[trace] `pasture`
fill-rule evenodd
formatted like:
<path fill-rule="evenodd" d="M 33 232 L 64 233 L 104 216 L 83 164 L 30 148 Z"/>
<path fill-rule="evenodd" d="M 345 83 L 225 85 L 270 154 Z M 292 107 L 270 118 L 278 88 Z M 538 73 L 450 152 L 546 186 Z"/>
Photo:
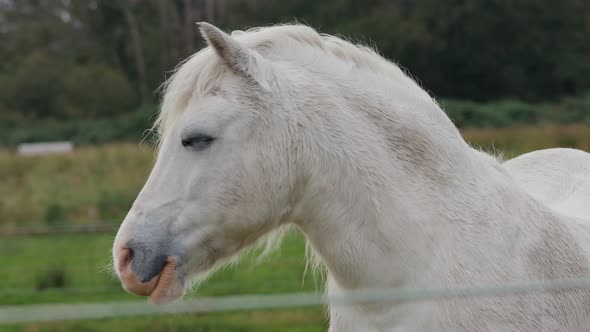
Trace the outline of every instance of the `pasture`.
<path fill-rule="evenodd" d="M 67 303 L 100 302 L 141 299 L 123 292 L 116 278 L 106 271 L 113 234 L 81 234 L 77 235 L 20 236 L 0 240 L 0 253 L 3 263 L 0 267 L 0 305 L 44 303 Z M 314 310 L 298 310 L 263 312 L 249 312 L 225 314 L 182 316 L 155 319 L 137 318 L 114 319 L 98 321 L 55 323 L 12 326 L 8 331 L 126 331 L 130 330 L 165 331 L 173 329 L 177 331 L 243 331 L 247 330 L 274 331 L 285 325 L 292 326 L 294 331 L 321 331 L 326 322 L 324 311 L 319 308 Z M 217 296 L 243 294 L 268 294 L 280 292 L 294 292 L 319 289 L 319 280 L 310 274 L 303 278 L 305 261 L 303 238 L 294 234 L 286 238 L 280 250 L 258 263 L 256 251 L 250 254 L 235 267 L 226 268 L 215 275 L 190 296 Z M 56 281 L 56 275 L 63 276 L 63 281 Z M 44 280 L 48 288 L 40 287 Z M 2 326 L 0 332 L 8 328 Z"/>
<path fill-rule="evenodd" d="M 153 152 L 146 144 L 117 144 L 98 147 L 84 147 L 69 155 L 24 158 L 7 151 L 0 152 L 0 195 L 7 198 L 0 203 L 0 230 L 8 231 L 16 227 L 72 225 L 104 222 L 113 223 L 113 232 L 101 234 L 74 234 L 1 237 L 0 245 L 0 305 L 22 305 L 38 303 L 68 303 L 101 302 L 139 299 L 125 293 L 107 269 L 115 229 L 124 216 L 152 166 Z M 302 310 L 281 310 L 158 317 L 140 317 L 79 322 L 66 322 L 5 326 L 0 326 L 0 331 L 213 331 L 325 331 L 327 324 L 326 314 L 322 308 Z M 322 289 L 320 278 L 309 273 L 304 276 L 305 264 L 304 241 L 300 235 L 293 234 L 285 238 L 280 250 L 258 263 L 258 252 L 249 253 L 237 266 L 222 269 L 190 296 L 216 296 L 246 294 L 264 294 L 318 290 Z M 587 150 L 590 146 L 590 128 L 585 126 L 464 130 L 467 140 L 488 150 L 504 151 L 508 158 L 530 150 L 554 146 L 573 147 Z"/>

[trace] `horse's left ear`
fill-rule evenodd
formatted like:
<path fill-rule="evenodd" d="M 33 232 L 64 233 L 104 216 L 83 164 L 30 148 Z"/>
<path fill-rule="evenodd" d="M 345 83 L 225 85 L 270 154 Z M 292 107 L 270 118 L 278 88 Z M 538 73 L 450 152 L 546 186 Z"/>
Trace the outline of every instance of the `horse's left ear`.
<path fill-rule="evenodd" d="M 271 64 L 260 56 L 255 50 L 248 49 L 242 45 L 231 36 L 222 31 L 218 28 L 205 22 L 198 23 L 202 35 L 209 45 L 220 57 L 223 61 L 235 74 L 252 80 L 268 90 L 270 89 L 270 84 L 273 79 Z"/>

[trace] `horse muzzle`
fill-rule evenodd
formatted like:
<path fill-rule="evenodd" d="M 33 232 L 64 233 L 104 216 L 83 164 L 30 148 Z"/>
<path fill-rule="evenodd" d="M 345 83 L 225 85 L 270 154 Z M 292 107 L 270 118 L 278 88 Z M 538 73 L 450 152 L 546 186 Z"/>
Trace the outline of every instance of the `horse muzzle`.
<path fill-rule="evenodd" d="M 115 249 L 115 260 L 116 270 L 123 287 L 127 291 L 134 294 L 142 296 L 148 296 L 150 301 L 155 304 L 162 304 L 170 302 L 183 296 L 184 294 L 184 288 L 177 272 L 178 262 L 176 257 L 156 254 L 138 243 L 129 240 L 126 245 Z"/>

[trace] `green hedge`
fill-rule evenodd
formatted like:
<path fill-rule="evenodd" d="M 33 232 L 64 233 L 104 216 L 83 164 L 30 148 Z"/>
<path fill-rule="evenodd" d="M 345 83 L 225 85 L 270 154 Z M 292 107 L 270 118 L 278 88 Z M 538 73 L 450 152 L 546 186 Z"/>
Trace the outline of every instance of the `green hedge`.
<path fill-rule="evenodd" d="M 54 119 L 69 121 L 84 118 L 109 117 L 116 116 L 118 111 L 133 109 L 139 105 L 134 89 L 122 71 L 99 63 L 80 64 L 66 59 L 52 57 L 42 52 L 34 52 L 22 58 L 21 62 L 12 70 L 8 72 L 0 72 L 0 120 L 4 121 L 8 117 L 43 120 Z"/>
<path fill-rule="evenodd" d="M 516 100 L 504 100 L 491 103 L 477 103 L 469 101 L 449 100 L 442 100 L 441 105 L 443 108 L 458 127 L 495 128 L 508 127 L 522 125 L 557 124 L 580 123 L 590 123 L 590 93 L 579 97 L 572 97 L 566 98 L 557 103 L 531 104 Z"/>
<path fill-rule="evenodd" d="M 147 130 L 154 120 L 157 108 L 153 106 L 144 106 L 133 112 L 115 117 L 84 120 L 61 121 L 53 120 L 42 120 L 30 121 L 11 119 L 3 121 L 0 125 L 0 145 L 11 146 L 24 142 L 39 141 L 70 140 L 77 144 L 98 144 L 115 141 L 138 141 L 149 137 Z M 515 100 L 506 100 L 489 103 L 477 103 L 469 101 L 449 100 L 444 99 L 439 103 L 458 127 L 497 128 L 525 125 L 581 123 L 590 123 L 590 93 L 583 96 L 567 98 L 553 104 L 530 104 Z"/>
<path fill-rule="evenodd" d="M 11 146 L 25 142 L 46 141 L 67 140 L 79 144 L 100 144 L 115 141 L 139 141 L 145 138 L 149 139 L 148 130 L 151 126 L 156 114 L 156 108 L 152 106 L 144 106 L 131 113 L 115 117 L 84 120 L 60 121 L 53 120 L 37 121 L 32 122 L 28 121 L 10 120 L 3 122 L 0 126 L 0 145 Z"/>

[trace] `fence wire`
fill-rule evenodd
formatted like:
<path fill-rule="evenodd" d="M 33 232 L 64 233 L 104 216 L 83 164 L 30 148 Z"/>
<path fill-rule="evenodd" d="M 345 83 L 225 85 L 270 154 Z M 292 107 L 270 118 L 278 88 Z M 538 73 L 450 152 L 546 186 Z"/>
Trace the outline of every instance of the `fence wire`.
<path fill-rule="evenodd" d="M 93 224 L 83 224 L 79 225 L 63 224 L 51 225 L 51 226 L 40 224 L 33 224 L 26 226 L 21 226 L 14 228 L 0 228 L 0 237 L 28 236 L 39 235 L 51 235 L 74 234 L 86 234 L 115 233 L 120 225 L 115 223 L 95 223 Z"/>
<path fill-rule="evenodd" d="M 266 295 L 249 295 L 191 298 L 163 306 L 155 306 L 143 301 L 61 304 L 12 305 L 0 306 L 0 324 L 12 324 L 41 322 L 129 317 L 134 316 L 224 312 L 229 311 L 279 309 L 314 307 L 328 304 L 335 306 L 363 303 L 395 303 L 409 301 L 440 301 L 451 299 L 477 297 L 492 297 L 544 292 L 553 292 L 586 289 L 590 292 L 590 278 L 586 279 L 563 279 L 547 281 L 519 282 L 493 286 L 419 289 L 372 289 L 353 291 L 343 294 L 327 296 L 316 292 L 289 293 Z M 76 233 L 108 233 L 114 230 L 114 225 L 88 225 L 81 227 L 64 226 L 56 229 L 37 227 L 0 232 L 0 236 L 31 235 L 46 235 Z M 62 289 L 59 291 L 88 294 L 109 293 L 116 290 L 121 291 L 119 287 L 108 287 L 103 287 Z M 0 291 L 0 296 L 19 296 L 42 293 L 33 289 L 8 289 Z M 50 292 L 58 292 L 58 289 L 49 289 Z"/>
<path fill-rule="evenodd" d="M 569 291 L 583 289 L 590 289 L 590 279 L 559 279 L 559 280 L 512 283 L 494 286 L 480 287 L 415 289 L 372 289 L 353 291 L 341 294 L 328 296 L 318 293 L 301 293 L 266 295 L 250 295 L 189 299 L 162 306 L 157 306 L 144 302 L 118 302 L 83 304 L 55 304 L 12 306 L 0 306 L 0 324 L 8 324 L 55 321 L 130 317 L 128 316 L 183 314 L 194 313 L 209 313 L 244 310 L 281 309 L 320 306 L 328 303 L 332 306 L 347 305 L 363 303 L 393 303 L 405 301 L 418 301 L 441 300 L 461 298 L 507 296 L 520 294 L 544 292 Z"/>

